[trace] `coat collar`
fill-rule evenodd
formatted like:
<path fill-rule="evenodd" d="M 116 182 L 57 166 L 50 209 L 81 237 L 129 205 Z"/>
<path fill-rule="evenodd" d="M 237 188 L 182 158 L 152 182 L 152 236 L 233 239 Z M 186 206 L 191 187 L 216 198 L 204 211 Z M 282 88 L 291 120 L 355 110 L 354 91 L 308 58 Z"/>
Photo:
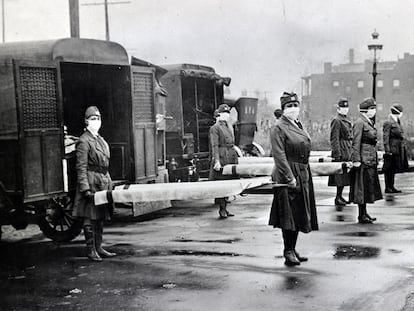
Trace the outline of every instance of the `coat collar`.
<path fill-rule="evenodd" d="M 391 123 L 399 124 L 398 123 L 397 119 L 398 121 L 398 119 L 393 117 L 392 114 L 389 114 L 388 118 Z"/>
<path fill-rule="evenodd" d="M 342 121 L 349 122 L 347 123 L 351 123 L 351 120 L 347 117 L 349 116 L 345 116 L 341 114 L 337 113 L 337 118 Z"/>
<path fill-rule="evenodd" d="M 306 137 L 309 139 L 310 139 L 310 137 L 308 133 L 304 130 L 299 128 L 299 127 L 295 125 L 286 117 L 282 115 L 282 116 L 280 119 L 281 122 L 286 125 L 289 129 L 290 130 L 296 133 Z"/>
<path fill-rule="evenodd" d="M 107 150 L 102 149 L 104 148 L 103 144 L 103 140 L 98 133 L 97 137 L 96 135 L 95 137 L 89 130 L 85 129 L 85 133 L 87 134 L 88 138 L 89 141 L 94 142 L 95 148 L 104 154 L 108 153 L 107 152 Z M 99 138 L 102 142 L 99 141 L 98 142 Z"/>
<path fill-rule="evenodd" d="M 360 117 L 363 121 L 364 122 L 370 126 L 371 127 L 375 129 L 375 126 L 371 120 L 366 117 L 366 116 L 361 113 L 360 116 Z"/>

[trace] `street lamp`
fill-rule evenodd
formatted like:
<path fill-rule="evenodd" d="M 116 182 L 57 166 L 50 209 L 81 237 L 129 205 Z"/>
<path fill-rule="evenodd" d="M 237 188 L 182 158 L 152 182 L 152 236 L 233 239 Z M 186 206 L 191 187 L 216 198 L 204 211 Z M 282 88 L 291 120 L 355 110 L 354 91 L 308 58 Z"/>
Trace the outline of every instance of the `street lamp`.
<path fill-rule="evenodd" d="M 372 43 L 368 45 L 368 49 L 374 51 L 373 66 L 372 74 L 373 78 L 372 95 L 373 98 L 376 99 L 376 77 L 378 73 L 377 70 L 377 50 L 382 50 L 383 45 L 378 43 L 378 40 L 379 34 L 375 29 L 374 31 L 371 35 L 373 40 L 372 39 Z"/>

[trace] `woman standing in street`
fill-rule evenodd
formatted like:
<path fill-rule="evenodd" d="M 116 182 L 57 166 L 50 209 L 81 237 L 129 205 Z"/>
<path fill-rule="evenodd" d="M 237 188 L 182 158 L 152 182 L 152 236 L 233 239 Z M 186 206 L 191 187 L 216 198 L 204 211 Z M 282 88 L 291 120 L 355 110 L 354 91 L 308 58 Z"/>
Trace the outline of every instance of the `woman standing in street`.
<path fill-rule="evenodd" d="M 331 123 L 331 127 L 330 140 L 332 153 L 331 155 L 335 162 L 347 162 L 351 160 L 352 146 L 352 125 L 351 120 L 347 117 L 349 109 L 348 99 L 342 97 L 337 104 L 337 114 Z M 348 173 L 344 172 L 341 174 L 330 175 L 328 181 L 328 186 L 337 186 L 337 191 L 336 196 L 334 201 L 335 205 L 340 206 L 347 205 L 348 201 L 344 199 L 342 195 L 344 187 L 350 185 L 349 177 Z"/>
<path fill-rule="evenodd" d="M 403 107 L 399 104 L 395 104 L 391 106 L 391 113 L 383 125 L 383 141 L 385 154 L 384 155 L 384 162 L 383 169 L 385 181 L 385 193 L 399 193 L 402 192 L 394 187 L 395 174 L 404 171 L 408 168 L 408 162 L 405 141 L 404 132 L 400 120 L 403 113 Z"/>
<path fill-rule="evenodd" d="M 94 193 L 97 191 L 108 190 L 112 189 L 112 182 L 108 171 L 110 155 L 109 146 L 105 140 L 98 133 L 101 126 L 101 114 L 96 106 L 91 106 L 86 109 L 85 116 L 85 121 L 86 129 L 79 139 L 76 150 L 77 189 L 75 198 L 73 216 L 84 218 L 84 224 L 83 228 L 88 252 L 88 258 L 93 261 L 102 261 L 102 257 L 112 257 L 117 254 L 109 252 L 102 248 L 103 222 L 110 219 L 113 209 L 111 204 L 97 207 L 94 203 Z"/>
<path fill-rule="evenodd" d="M 282 229 L 284 248 L 285 265 L 290 266 L 300 265 L 300 262 L 307 261 L 308 258 L 300 256 L 296 249 L 296 244 L 299 232 L 307 233 L 313 230 L 318 230 L 317 218 L 312 178 L 308 162 L 311 148 L 311 140 L 309 136 L 298 119 L 299 111 L 299 102 L 296 94 L 284 92 L 281 98 L 281 107 L 284 113 L 272 129 L 270 138 L 275 166 L 272 176 L 273 181 L 277 183 L 287 184 L 288 187 L 276 188 L 270 214 L 269 225 Z"/>
<path fill-rule="evenodd" d="M 211 156 L 211 162 L 209 174 L 209 180 L 223 180 L 231 178 L 222 174 L 223 166 L 227 164 L 238 164 L 238 155 L 234 148 L 235 139 L 232 131 L 229 127 L 228 122 L 230 115 L 230 107 L 226 104 L 221 104 L 217 110 L 218 115 L 216 119 L 216 123 L 212 125 L 209 131 L 210 148 Z M 219 216 L 221 220 L 235 215 L 228 211 L 226 207 L 228 198 L 216 198 L 215 203 L 219 208 Z"/>
<path fill-rule="evenodd" d="M 373 203 L 377 200 L 382 199 L 382 195 L 378 176 L 377 167 L 378 163 L 376 147 L 377 141 L 377 131 L 375 127 L 374 120 L 376 112 L 376 101 L 372 98 L 366 98 L 359 106 L 360 116 L 354 124 L 353 128 L 352 157 L 353 167 L 351 171 L 350 200 L 358 205 L 358 222 L 363 224 L 370 223 L 376 220 L 367 213 L 366 204 Z"/>

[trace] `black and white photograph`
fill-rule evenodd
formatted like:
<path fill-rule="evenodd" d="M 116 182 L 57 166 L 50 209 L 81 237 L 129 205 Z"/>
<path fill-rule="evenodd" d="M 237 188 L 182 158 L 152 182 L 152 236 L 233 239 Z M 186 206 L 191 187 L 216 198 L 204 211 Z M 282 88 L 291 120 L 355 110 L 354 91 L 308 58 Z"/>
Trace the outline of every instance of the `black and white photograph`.
<path fill-rule="evenodd" d="M 377 0 L 54 0 L 0 0 L 0 310 L 9 311 L 108 311 L 309 311 L 414 311 L 414 2 Z"/>

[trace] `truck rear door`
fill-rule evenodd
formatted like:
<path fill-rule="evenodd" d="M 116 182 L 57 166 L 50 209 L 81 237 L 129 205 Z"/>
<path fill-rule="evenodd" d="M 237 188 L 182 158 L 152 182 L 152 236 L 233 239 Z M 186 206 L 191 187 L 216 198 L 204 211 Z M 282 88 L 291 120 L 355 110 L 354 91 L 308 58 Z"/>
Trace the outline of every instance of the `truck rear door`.
<path fill-rule="evenodd" d="M 155 68 L 136 66 L 131 66 L 131 80 L 132 102 L 132 121 L 134 146 L 135 170 L 135 180 L 138 182 L 143 181 L 154 180 L 157 174 L 156 139 L 155 104 L 155 80 L 154 76 Z"/>
<path fill-rule="evenodd" d="M 55 63 L 31 63 L 14 61 L 14 76 L 17 99 L 19 127 L 20 155 L 20 160 L 22 167 L 22 179 L 24 187 L 24 201 L 29 202 L 44 199 L 64 191 L 63 180 L 63 168 L 62 161 L 64 153 L 62 113 L 62 102 L 59 66 Z"/>

